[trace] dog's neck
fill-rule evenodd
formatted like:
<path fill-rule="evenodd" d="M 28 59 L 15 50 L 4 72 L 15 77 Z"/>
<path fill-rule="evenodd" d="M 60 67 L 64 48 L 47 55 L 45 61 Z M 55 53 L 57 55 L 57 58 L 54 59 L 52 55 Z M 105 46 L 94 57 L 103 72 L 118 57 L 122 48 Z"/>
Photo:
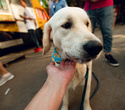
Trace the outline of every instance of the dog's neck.
<path fill-rule="evenodd" d="M 68 59 L 62 59 L 64 58 L 60 56 L 63 54 L 59 54 L 58 49 L 59 51 L 58 47 L 55 47 L 53 43 L 53 50 L 52 57 L 51 58 L 54 63 L 55 61 L 55 65 L 58 67 L 60 63 L 64 60 L 66 61 L 70 61 L 70 59 L 66 58 Z M 60 48 L 60 50 L 61 50 L 61 49 Z"/>

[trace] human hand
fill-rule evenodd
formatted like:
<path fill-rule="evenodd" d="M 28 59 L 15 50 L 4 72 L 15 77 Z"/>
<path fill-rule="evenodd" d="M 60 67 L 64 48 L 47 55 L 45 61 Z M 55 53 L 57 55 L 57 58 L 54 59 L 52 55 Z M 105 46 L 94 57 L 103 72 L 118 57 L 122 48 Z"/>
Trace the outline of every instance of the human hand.
<path fill-rule="evenodd" d="M 75 73 L 75 71 L 76 63 L 72 61 L 62 61 L 59 66 L 60 67 L 56 67 L 54 62 L 52 62 L 48 65 L 46 69 L 47 69 L 48 76 L 47 80 L 44 84 L 43 86 L 36 95 L 27 106 L 25 109 L 26 110 L 58 110 L 59 107 L 63 99 L 66 89 L 68 85 L 72 79 Z"/>
<path fill-rule="evenodd" d="M 24 17 L 22 15 L 18 15 L 22 18 Z"/>
<path fill-rule="evenodd" d="M 15 21 L 18 21 L 18 19 L 14 18 Z"/>
<path fill-rule="evenodd" d="M 59 84 L 58 85 L 58 86 L 62 85 L 66 87 L 68 86 L 73 77 L 75 73 L 75 71 L 76 63 L 73 61 L 62 61 L 59 66 L 60 67 L 56 67 L 54 62 L 52 62 L 48 65 L 46 69 L 47 69 L 47 70 L 49 81 L 51 81 L 51 83 Z"/>
<path fill-rule="evenodd" d="M 24 20 L 13 18 L 16 20 L 14 21 L 19 21 L 24 22 Z"/>

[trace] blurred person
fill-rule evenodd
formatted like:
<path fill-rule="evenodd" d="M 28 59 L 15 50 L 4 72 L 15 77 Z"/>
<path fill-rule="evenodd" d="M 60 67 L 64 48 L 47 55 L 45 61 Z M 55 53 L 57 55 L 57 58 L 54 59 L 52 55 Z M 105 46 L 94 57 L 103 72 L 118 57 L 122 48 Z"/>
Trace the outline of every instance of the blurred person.
<path fill-rule="evenodd" d="M 31 101 L 24 110 L 58 110 L 59 107 L 63 99 L 66 89 L 67 88 L 75 73 L 75 71 L 76 63 L 72 61 L 62 61 L 59 66 L 60 67 L 56 67 L 54 62 L 52 62 L 48 65 L 46 69 L 47 69 L 47 72 L 48 76 L 46 81 L 43 86 Z"/>
<path fill-rule="evenodd" d="M 36 28 L 35 24 L 36 26 L 35 21 L 35 16 L 33 12 L 27 7 L 25 0 L 20 0 L 20 4 L 21 4 L 23 8 L 24 6 L 24 16 L 21 15 L 19 16 L 25 20 L 14 19 L 17 21 L 23 21 L 25 24 L 29 34 L 34 42 L 36 47 L 34 50 L 35 52 L 39 52 L 42 51 L 41 47 L 40 46 L 37 38 L 35 32 L 35 26 Z"/>
<path fill-rule="evenodd" d="M 0 61 L 0 72 L 2 75 L 0 79 L 0 86 L 4 85 L 5 83 L 15 77 L 14 76 L 14 75 L 7 71 L 4 67 L 2 63 Z"/>
<path fill-rule="evenodd" d="M 112 29 L 114 16 L 113 7 L 113 0 L 85 0 L 85 3 L 84 8 L 87 12 L 90 17 L 92 24 L 92 31 L 94 34 L 94 30 L 96 25 L 97 20 L 99 23 L 100 27 L 103 38 L 103 45 L 105 53 L 105 57 L 109 64 L 113 66 L 119 66 L 119 64 L 116 60 L 111 54 L 112 42 L 113 38 L 112 37 Z"/>
<path fill-rule="evenodd" d="M 51 16 L 52 16 L 59 10 L 67 6 L 67 4 L 65 0 L 53 0 L 53 4 L 51 6 Z"/>

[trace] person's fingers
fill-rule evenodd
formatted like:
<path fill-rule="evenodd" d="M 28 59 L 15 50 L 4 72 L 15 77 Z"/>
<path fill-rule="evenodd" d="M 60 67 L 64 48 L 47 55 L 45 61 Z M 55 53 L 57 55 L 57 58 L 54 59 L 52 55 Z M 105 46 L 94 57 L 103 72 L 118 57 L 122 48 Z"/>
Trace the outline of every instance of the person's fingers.
<path fill-rule="evenodd" d="M 63 60 L 60 64 L 58 68 L 62 69 L 63 68 L 65 67 L 65 61 Z"/>
<path fill-rule="evenodd" d="M 71 67 L 75 68 L 76 64 L 77 63 L 73 61 L 69 61 L 71 62 L 68 62 L 67 67 Z"/>
<path fill-rule="evenodd" d="M 65 60 L 65 62 L 64 60 L 62 64 L 64 64 L 60 66 L 63 68 L 67 68 L 70 67 L 75 66 L 75 62 L 71 60 Z"/>
<path fill-rule="evenodd" d="M 65 61 L 63 60 L 60 64 L 60 65 L 64 65 Z"/>
<path fill-rule="evenodd" d="M 67 67 L 70 63 L 71 62 L 66 60 L 65 63 L 65 64 Z"/>
<path fill-rule="evenodd" d="M 51 62 L 50 65 L 55 65 L 55 62 Z"/>

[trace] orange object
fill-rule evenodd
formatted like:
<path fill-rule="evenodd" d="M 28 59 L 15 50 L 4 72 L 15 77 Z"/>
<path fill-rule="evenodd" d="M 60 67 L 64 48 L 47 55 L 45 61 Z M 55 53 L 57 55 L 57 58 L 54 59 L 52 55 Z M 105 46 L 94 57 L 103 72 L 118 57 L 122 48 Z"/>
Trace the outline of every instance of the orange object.
<path fill-rule="evenodd" d="M 44 25 L 50 18 L 48 14 L 44 8 L 43 5 L 42 7 L 39 1 L 40 0 L 31 0 L 32 2 L 32 4 L 34 11 L 35 12 L 38 25 L 38 27 L 40 27 L 43 31 L 43 27 Z"/>

